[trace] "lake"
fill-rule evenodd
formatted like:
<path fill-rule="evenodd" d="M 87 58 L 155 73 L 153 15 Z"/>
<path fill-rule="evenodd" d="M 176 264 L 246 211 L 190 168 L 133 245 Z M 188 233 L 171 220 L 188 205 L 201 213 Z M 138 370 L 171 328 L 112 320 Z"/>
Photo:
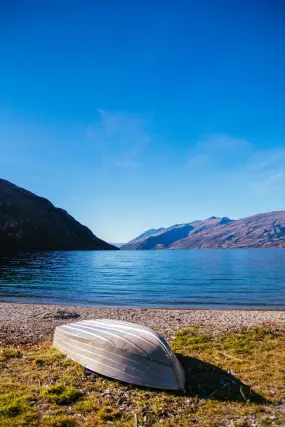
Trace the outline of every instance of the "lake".
<path fill-rule="evenodd" d="M 151 251 L 102 251 L 32 252 L 0 256 L 0 300 L 5 301 L 127 307 L 213 308 L 285 308 L 285 249 L 237 249 L 231 250 Z"/>

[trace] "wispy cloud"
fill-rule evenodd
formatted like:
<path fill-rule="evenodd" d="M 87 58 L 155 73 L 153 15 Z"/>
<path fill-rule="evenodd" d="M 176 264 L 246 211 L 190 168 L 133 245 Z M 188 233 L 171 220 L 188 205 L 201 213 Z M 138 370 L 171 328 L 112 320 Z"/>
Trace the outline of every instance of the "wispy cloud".
<path fill-rule="evenodd" d="M 257 194 L 262 196 L 271 191 L 282 187 L 285 188 L 285 148 L 271 148 L 273 149 L 259 150 L 255 150 L 250 157 L 244 166 L 243 170 L 241 172 L 248 177 L 249 184 Z"/>
<path fill-rule="evenodd" d="M 223 170 L 236 166 L 244 162 L 248 157 L 252 151 L 252 144 L 244 138 L 236 138 L 229 135 L 217 134 L 207 135 L 197 142 L 190 150 L 190 157 L 187 165 L 191 168 L 200 168 L 202 167 Z"/>
<path fill-rule="evenodd" d="M 100 156 L 103 163 L 109 166 L 126 167 L 128 168 L 137 166 L 142 160 L 142 156 L 144 151 L 150 143 L 152 138 L 147 129 L 147 122 L 140 116 L 128 113 L 118 112 L 109 112 L 100 109 L 98 111 L 99 117 L 97 121 L 90 125 L 87 131 L 87 137 L 95 146 L 96 150 Z"/>
<path fill-rule="evenodd" d="M 259 149 L 254 143 L 243 138 L 238 138 L 227 135 L 216 134 L 214 135 L 208 135 L 197 142 L 190 150 L 190 157 L 187 164 L 188 169 L 198 177 L 203 175 L 209 177 L 209 183 L 214 176 L 229 185 L 234 184 L 235 188 L 239 185 L 245 187 L 254 194 L 261 196 L 271 191 L 281 187 L 285 187 L 285 148 L 275 148 Z"/>

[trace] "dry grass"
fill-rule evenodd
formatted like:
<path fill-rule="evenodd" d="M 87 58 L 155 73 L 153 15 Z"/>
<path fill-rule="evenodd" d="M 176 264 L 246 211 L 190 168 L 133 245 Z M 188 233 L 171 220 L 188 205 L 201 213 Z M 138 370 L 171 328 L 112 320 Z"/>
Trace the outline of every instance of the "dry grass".
<path fill-rule="evenodd" d="M 22 426 L 49 427 L 71 427 L 82 426 L 87 427 L 113 425 L 118 426 L 229 426 L 285 426 L 285 406 L 282 400 L 285 394 L 285 339 L 282 331 L 277 332 L 270 329 L 260 328 L 215 335 L 205 335 L 196 328 L 180 331 L 171 344 L 173 350 L 178 353 L 186 371 L 188 382 L 188 389 L 185 397 L 170 393 L 146 390 L 112 381 L 90 372 L 66 358 L 47 343 L 29 347 L 3 349 L 0 353 L 0 427 Z"/>

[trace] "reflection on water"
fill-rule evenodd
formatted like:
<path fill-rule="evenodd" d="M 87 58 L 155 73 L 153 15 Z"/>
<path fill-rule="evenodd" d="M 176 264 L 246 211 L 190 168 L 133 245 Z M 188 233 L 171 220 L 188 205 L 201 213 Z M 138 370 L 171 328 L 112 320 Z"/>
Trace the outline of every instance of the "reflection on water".
<path fill-rule="evenodd" d="M 45 252 L 26 252 L 4 256 L 0 256 L 0 300 L 87 305 L 141 306 L 168 307 L 265 307 L 285 307 L 285 249 L 242 249 L 238 250 L 162 251 L 105 251 Z"/>

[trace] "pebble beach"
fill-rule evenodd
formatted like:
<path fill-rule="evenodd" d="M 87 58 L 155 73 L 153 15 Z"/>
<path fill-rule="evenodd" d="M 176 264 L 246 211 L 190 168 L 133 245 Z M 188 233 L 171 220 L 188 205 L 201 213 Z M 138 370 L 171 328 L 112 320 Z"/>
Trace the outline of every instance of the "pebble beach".
<path fill-rule="evenodd" d="M 83 307 L 60 305 L 34 304 L 10 303 L 0 302 L 0 346 L 15 346 L 23 344 L 34 344 L 40 342 L 52 340 L 55 327 L 63 324 L 86 319 L 107 318 L 118 319 L 137 323 L 151 327 L 167 340 L 171 340 L 175 334 L 179 330 L 197 325 L 214 333 L 224 332 L 236 329 L 242 329 L 257 326 L 263 326 L 285 331 L 285 310 L 276 311 L 272 310 L 197 310 L 127 308 L 87 307 Z"/>

